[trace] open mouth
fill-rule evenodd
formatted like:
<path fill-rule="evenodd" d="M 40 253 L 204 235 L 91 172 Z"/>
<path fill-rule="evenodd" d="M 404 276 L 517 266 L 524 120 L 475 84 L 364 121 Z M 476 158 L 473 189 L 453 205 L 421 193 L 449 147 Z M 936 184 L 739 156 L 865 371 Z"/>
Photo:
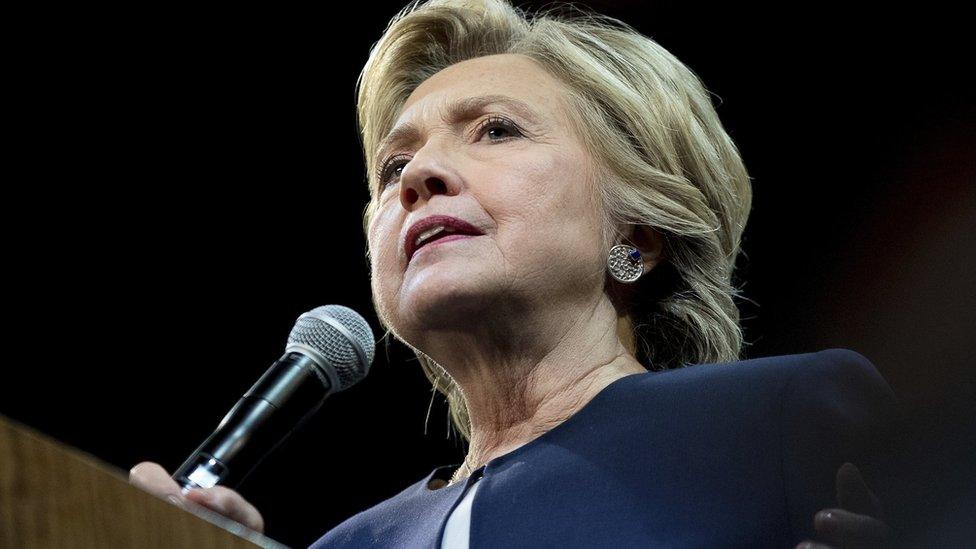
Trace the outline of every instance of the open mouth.
<path fill-rule="evenodd" d="M 451 233 L 445 231 L 434 237 L 424 242 L 414 251 L 414 256 L 422 248 L 426 249 L 427 248 L 443 243 L 459 240 L 473 238 L 479 235 Z"/>
<path fill-rule="evenodd" d="M 434 244 L 483 235 L 484 233 L 472 225 L 457 218 L 441 215 L 437 215 L 424 218 L 411 227 L 407 234 L 404 244 L 408 262 L 420 248 L 430 246 Z"/>

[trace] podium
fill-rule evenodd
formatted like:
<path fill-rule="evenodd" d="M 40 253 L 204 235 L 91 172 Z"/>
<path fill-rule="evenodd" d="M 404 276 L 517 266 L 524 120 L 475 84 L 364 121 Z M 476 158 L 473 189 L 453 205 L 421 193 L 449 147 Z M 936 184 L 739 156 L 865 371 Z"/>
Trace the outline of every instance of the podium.
<path fill-rule="evenodd" d="M 205 508 L 191 504 L 189 508 L 181 508 L 129 484 L 126 473 L 95 458 L 60 443 L 26 426 L 0 415 L 0 548 L 86 547 L 165 548 L 182 547 L 205 548 L 281 548 L 285 546 Z"/>

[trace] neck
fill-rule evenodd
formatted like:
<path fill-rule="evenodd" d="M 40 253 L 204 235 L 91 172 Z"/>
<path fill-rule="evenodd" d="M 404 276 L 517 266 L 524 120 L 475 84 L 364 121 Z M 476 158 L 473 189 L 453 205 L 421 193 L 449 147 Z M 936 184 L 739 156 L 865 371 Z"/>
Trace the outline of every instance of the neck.
<path fill-rule="evenodd" d="M 610 383 L 627 375 L 646 372 L 618 336 L 618 320 L 614 309 L 605 296 L 574 308 L 567 308 L 565 302 L 546 315 L 541 314 L 536 319 L 517 316 L 518 321 L 509 325 L 502 323 L 482 323 L 474 331 L 438 330 L 422 346 L 430 357 L 447 370 L 464 394 L 471 427 L 470 445 L 465 464 L 457 472 L 454 479 L 463 478 L 492 459 L 507 453 L 538 437 L 572 416 Z"/>

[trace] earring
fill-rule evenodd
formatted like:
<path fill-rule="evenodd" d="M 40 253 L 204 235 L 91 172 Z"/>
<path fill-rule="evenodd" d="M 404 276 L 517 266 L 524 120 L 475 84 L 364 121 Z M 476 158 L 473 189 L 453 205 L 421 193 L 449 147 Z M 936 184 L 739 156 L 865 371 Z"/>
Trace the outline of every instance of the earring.
<path fill-rule="evenodd" d="M 618 281 L 624 283 L 631 283 L 636 281 L 642 276 L 644 267 L 641 254 L 637 248 L 624 244 L 620 244 L 613 247 L 610 251 L 607 262 L 608 269 L 612 277 Z"/>

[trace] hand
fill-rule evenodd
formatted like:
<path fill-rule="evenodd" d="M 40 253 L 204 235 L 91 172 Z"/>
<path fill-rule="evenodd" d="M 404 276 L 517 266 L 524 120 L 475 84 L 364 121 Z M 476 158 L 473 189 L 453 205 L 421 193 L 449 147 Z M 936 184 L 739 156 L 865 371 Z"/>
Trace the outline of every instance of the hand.
<path fill-rule="evenodd" d="M 129 475 L 130 483 L 150 493 L 167 500 L 179 506 L 186 506 L 187 502 L 203 506 L 260 533 L 264 531 L 264 521 L 259 511 L 236 491 L 220 485 L 211 488 L 190 490 L 185 496 L 181 494 L 181 489 L 161 465 L 153 462 L 141 462 L 131 469 Z"/>
<path fill-rule="evenodd" d="M 884 516 L 880 500 L 867 486 L 856 466 L 850 463 L 844 463 L 838 470 L 836 478 L 836 488 L 838 502 L 842 508 L 823 509 L 814 515 L 814 524 L 818 535 L 827 543 L 818 543 L 807 539 L 798 545 L 796 549 L 861 548 L 877 548 L 890 546 L 893 542 L 891 530 L 884 521 Z"/>

